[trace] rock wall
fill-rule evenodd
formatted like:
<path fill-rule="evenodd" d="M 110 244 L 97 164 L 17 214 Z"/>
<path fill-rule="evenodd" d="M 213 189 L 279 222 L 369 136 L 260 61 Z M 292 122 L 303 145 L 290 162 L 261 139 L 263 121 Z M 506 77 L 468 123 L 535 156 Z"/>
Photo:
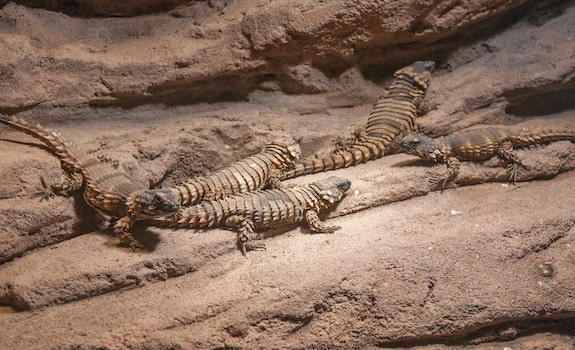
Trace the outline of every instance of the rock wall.
<path fill-rule="evenodd" d="M 367 79 L 378 81 L 387 76 L 393 69 L 417 59 L 444 59 L 454 50 L 475 37 L 497 32 L 528 12 L 540 20 L 558 12 L 563 3 L 516 1 L 330 1 L 317 4 L 308 0 L 290 1 L 244 1 L 225 2 L 199 1 L 163 13 L 127 18 L 91 18 L 71 17 L 59 12 L 26 8 L 13 1 L 3 7 L 0 25 L 4 34 L 2 38 L 1 69 L 3 77 L 0 87 L 0 111 L 7 113 L 21 111 L 37 107 L 114 106 L 131 106 L 150 103 L 185 104 L 201 101 L 239 100 L 262 86 L 277 86 L 289 94 L 330 92 L 343 93 L 339 76 L 352 68 L 359 69 Z M 106 1 L 75 2 L 88 12 L 95 7 L 108 7 Z M 123 2 L 129 9 L 134 2 Z"/>

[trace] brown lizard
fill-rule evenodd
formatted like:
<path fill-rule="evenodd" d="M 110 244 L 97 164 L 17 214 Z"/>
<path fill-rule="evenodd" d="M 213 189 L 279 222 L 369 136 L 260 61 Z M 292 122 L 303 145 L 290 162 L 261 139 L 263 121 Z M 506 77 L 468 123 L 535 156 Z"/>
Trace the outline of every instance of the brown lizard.
<path fill-rule="evenodd" d="M 152 193 L 148 192 L 146 187 L 122 171 L 117 170 L 108 162 L 100 160 L 79 149 L 71 142 L 62 138 L 58 132 L 46 128 L 39 124 L 34 125 L 21 118 L 13 117 L 9 119 L 5 116 L 0 116 L 0 122 L 34 137 L 45 143 L 48 147 L 60 160 L 64 173 L 61 178 L 50 185 L 48 196 L 57 193 L 63 195 L 68 195 L 72 192 L 84 188 L 83 195 L 86 202 L 101 215 L 117 219 L 114 227 L 114 231 L 123 244 L 134 245 L 135 241 L 129 231 L 132 225 L 136 221 L 174 214 L 180 209 L 179 197 L 174 197 L 170 190 L 156 190 Z"/>
<path fill-rule="evenodd" d="M 369 116 L 365 129 L 355 133 L 355 139 L 351 141 L 349 145 L 345 145 L 327 157 L 309 160 L 295 165 L 294 169 L 283 172 L 280 178 L 283 180 L 303 175 L 349 167 L 379 158 L 394 151 L 397 146 L 396 143 L 409 131 L 413 130 L 415 126 L 415 119 L 421 111 L 420 106 L 428 87 L 431 76 L 436 64 L 431 61 L 418 61 L 395 72 L 394 79 L 377 102 Z"/>
<path fill-rule="evenodd" d="M 159 218 L 148 221 L 153 225 L 162 227 L 185 228 L 210 228 L 221 227 L 233 230 L 238 232 L 237 240 L 239 248 L 244 256 L 246 251 L 263 248 L 263 244 L 254 244 L 250 241 L 255 229 L 269 228 L 299 222 L 305 219 L 312 231 L 319 232 L 331 233 L 340 228 L 336 226 L 326 226 L 318 217 L 318 212 L 322 209 L 330 207 L 341 200 L 351 184 L 349 180 L 333 176 L 304 186 L 298 186 L 282 189 L 273 189 L 250 192 L 239 195 L 235 195 L 220 199 L 202 202 L 194 206 L 182 208 L 177 215 L 166 218 Z"/>
<path fill-rule="evenodd" d="M 210 175 L 192 178 L 171 188 L 157 190 L 153 189 L 146 191 L 152 199 L 157 191 L 171 191 L 171 198 L 177 198 L 181 205 L 193 205 L 205 200 L 214 200 L 223 198 L 228 196 L 266 188 L 277 188 L 282 187 L 279 178 L 282 172 L 292 167 L 295 160 L 299 159 L 301 152 L 298 141 L 290 137 L 284 137 L 269 143 L 258 153 L 230 165 Z"/>
<path fill-rule="evenodd" d="M 518 168 L 522 165 L 520 160 L 513 151 L 514 148 L 526 147 L 531 145 L 540 144 L 563 140 L 569 140 L 575 143 L 575 131 L 569 130 L 536 128 L 532 129 L 520 129 L 501 126 L 462 131 L 436 138 L 413 134 L 405 136 L 400 142 L 400 146 L 406 153 L 447 165 L 447 171 L 431 181 L 436 182 L 441 182 L 443 189 L 447 182 L 456 178 L 460 167 L 460 161 L 464 160 L 473 161 L 482 161 L 497 156 L 509 163 L 511 170 L 510 178 L 515 184 Z"/>

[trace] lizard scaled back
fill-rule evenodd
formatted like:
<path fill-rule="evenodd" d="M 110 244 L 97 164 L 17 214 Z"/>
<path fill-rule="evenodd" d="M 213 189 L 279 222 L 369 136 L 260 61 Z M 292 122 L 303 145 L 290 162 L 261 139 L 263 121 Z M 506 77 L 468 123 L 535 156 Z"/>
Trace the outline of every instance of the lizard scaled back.
<path fill-rule="evenodd" d="M 119 219 L 114 227 L 115 231 L 123 241 L 123 243 L 132 243 L 133 238 L 128 232 L 134 222 L 148 218 L 173 214 L 179 209 L 179 201 L 173 198 L 168 190 L 151 197 L 146 191 L 146 187 L 122 171 L 115 169 L 109 162 L 101 161 L 78 148 L 72 142 L 61 137 L 59 133 L 44 127 L 39 124 L 34 125 L 21 118 L 13 117 L 9 119 L 5 116 L 0 116 L 1 123 L 23 132 L 45 143 L 61 162 L 62 167 L 65 172 L 61 179 L 52 184 L 50 190 L 63 195 L 68 195 L 72 191 L 84 189 L 83 196 L 86 202 L 101 215 Z"/>
<path fill-rule="evenodd" d="M 281 177 L 282 180 L 304 175 L 354 166 L 372 160 L 377 159 L 393 151 L 392 144 L 398 141 L 407 132 L 414 129 L 416 118 L 420 109 L 420 105 L 426 93 L 432 73 L 435 68 L 435 63 L 431 61 L 417 61 L 399 70 L 394 73 L 394 80 L 387 88 L 377 102 L 369 116 L 365 129 L 360 131 L 350 145 L 344 145 L 342 149 L 337 150 L 327 157 L 309 160 L 296 164 L 294 169 L 284 172 Z"/>
<path fill-rule="evenodd" d="M 349 180 L 331 176 L 331 177 L 303 186 L 298 186 L 282 189 L 273 189 L 250 192 L 239 195 L 235 195 L 220 199 L 202 202 L 194 206 L 182 208 L 178 214 L 164 219 L 160 218 L 151 220 L 150 223 L 156 226 L 179 228 L 193 228 L 197 229 L 221 227 L 238 231 L 238 246 L 244 255 L 247 250 L 258 249 L 262 245 L 251 245 L 250 238 L 255 229 L 269 228 L 299 222 L 305 219 L 314 232 L 334 232 L 339 227 L 327 226 L 318 218 L 318 212 L 323 209 L 328 208 L 340 201 L 351 185 Z"/>
<path fill-rule="evenodd" d="M 448 170 L 433 181 L 438 180 L 444 187 L 446 182 L 455 179 L 459 171 L 460 161 L 482 161 L 497 156 L 511 164 L 511 171 L 510 179 L 515 182 L 518 168 L 522 165 L 520 159 L 514 154 L 513 149 L 563 140 L 575 141 L 575 130 L 564 129 L 536 128 L 529 129 L 503 126 L 491 127 L 467 130 L 436 138 L 415 134 L 404 137 L 400 142 L 400 146 L 406 153 L 414 155 L 424 159 L 447 164 Z"/>

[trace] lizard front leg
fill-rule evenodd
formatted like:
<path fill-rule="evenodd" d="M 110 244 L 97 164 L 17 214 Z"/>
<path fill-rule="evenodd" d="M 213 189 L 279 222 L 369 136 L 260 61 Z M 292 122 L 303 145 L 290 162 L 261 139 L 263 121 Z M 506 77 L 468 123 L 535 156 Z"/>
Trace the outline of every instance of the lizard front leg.
<path fill-rule="evenodd" d="M 265 246 L 263 243 L 259 243 L 255 244 L 251 242 L 252 240 L 252 236 L 255 236 L 255 239 L 261 239 L 261 235 L 256 235 L 254 232 L 254 225 L 253 221 L 249 218 L 243 216 L 237 215 L 233 215 L 226 218 L 224 223 L 225 227 L 233 230 L 237 232 L 237 241 L 238 247 L 243 255 L 245 256 L 248 250 L 265 250 Z"/>
<path fill-rule="evenodd" d="M 452 180 L 456 178 L 459 172 L 460 166 L 461 164 L 458 158 L 454 156 L 449 156 L 443 161 L 447 166 L 447 171 L 440 175 L 432 177 L 431 182 L 436 184 L 441 183 L 441 189 L 444 190 L 447 182 Z"/>
<path fill-rule="evenodd" d="M 120 241 L 120 245 L 123 246 L 129 247 L 133 249 L 138 248 L 143 248 L 141 244 L 137 241 L 130 231 L 133 225 L 134 221 L 130 216 L 124 216 L 116 221 L 113 227 L 114 234 Z"/>
<path fill-rule="evenodd" d="M 498 156 L 503 159 L 509 163 L 509 167 L 511 171 L 510 179 L 515 185 L 518 169 L 522 164 L 518 158 L 513 152 L 513 143 L 509 141 L 505 141 L 501 143 L 498 149 Z"/>
<path fill-rule="evenodd" d="M 307 210 L 305 213 L 305 218 L 311 230 L 318 233 L 333 233 L 338 230 L 342 228 L 339 226 L 326 226 L 324 222 L 319 219 L 317 210 Z"/>

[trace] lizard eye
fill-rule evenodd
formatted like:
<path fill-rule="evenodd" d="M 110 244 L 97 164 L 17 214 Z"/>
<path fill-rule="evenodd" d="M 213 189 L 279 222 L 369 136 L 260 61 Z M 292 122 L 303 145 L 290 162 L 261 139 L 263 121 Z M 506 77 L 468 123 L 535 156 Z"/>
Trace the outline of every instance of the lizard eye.
<path fill-rule="evenodd" d="M 155 197 L 154 195 L 154 200 L 153 200 L 155 205 L 158 206 L 162 206 L 164 202 L 162 197 L 161 199 L 161 197 L 156 195 Z"/>
<path fill-rule="evenodd" d="M 342 192 L 346 192 L 349 188 L 351 184 L 348 182 L 342 182 L 344 183 L 339 183 L 337 186 L 340 191 Z"/>
<path fill-rule="evenodd" d="M 413 137 L 405 137 L 404 139 L 400 141 L 400 145 L 404 147 L 411 148 L 413 149 L 414 148 L 418 146 L 421 142 L 421 140 L 417 138 Z"/>

